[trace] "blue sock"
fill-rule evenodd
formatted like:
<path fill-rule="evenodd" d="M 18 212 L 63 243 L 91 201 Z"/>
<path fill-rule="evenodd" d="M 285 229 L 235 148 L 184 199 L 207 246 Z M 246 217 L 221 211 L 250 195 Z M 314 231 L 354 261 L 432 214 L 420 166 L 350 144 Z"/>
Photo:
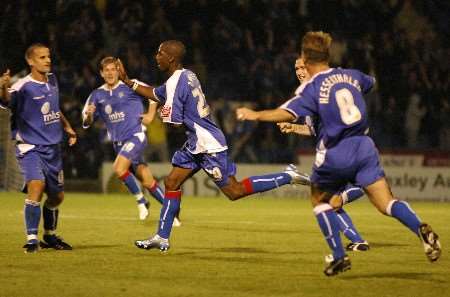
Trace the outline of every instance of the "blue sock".
<path fill-rule="evenodd" d="M 321 230 L 331 250 L 332 250 L 334 259 L 340 259 L 345 256 L 345 252 L 343 248 L 339 233 L 340 229 L 338 219 L 336 213 L 329 204 L 320 204 L 313 209 L 314 212 Z"/>
<path fill-rule="evenodd" d="M 155 180 L 153 184 L 150 188 L 147 188 L 147 189 L 152 196 L 160 203 L 163 204 L 164 200 L 164 193 L 161 188 Z"/>
<path fill-rule="evenodd" d="M 364 195 L 364 192 L 362 188 L 361 188 L 350 184 L 346 186 L 345 190 L 341 193 L 341 197 L 343 201 L 343 205 L 350 203 L 360 198 Z"/>
<path fill-rule="evenodd" d="M 270 190 L 290 183 L 292 178 L 289 174 L 285 173 L 277 173 L 275 174 L 270 174 L 259 176 L 252 176 L 247 178 L 242 181 L 246 191 L 246 194 L 250 194 L 262 192 Z"/>
<path fill-rule="evenodd" d="M 387 208 L 387 213 L 398 220 L 412 231 L 417 235 L 419 235 L 419 229 L 421 222 L 415 213 L 410 207 L 408 203 L 404 201 L 394 200 L 390 202 Z"/>
<path fill-rule="evenodd" d="M 350 217 L 345 211 L 345 210 L 341 208 L 341 209 L 337 210 L 336 212 L 341 231 L 352 243 L 364 242 L 364 241 L 361 236 L 356 229 Z"/>
<path fill-rule="evenodd" d="M 125 185 L 128 188 L 129 192 L 135 196 L 137 200 L 138 200 L 144 197 L 144 196 L 134 176 L 128 171 L 121 176 L 119 178 Z"/>
<path fill-rule="evenodd" d="M 181 189 L 176 191 L 166 191 L 163 205 L 161 209 L 159 224 L 157 234 L 161 237 L 165 239 L 169 239 L 172 228 L 174 218 L 178 213 L 180 208 L 181 196 Z"/>
<path fill-rule="evenodd" d="M 57 226 L 59 212 L 58 208 L 48 208 L 44 203 L 43 210 L 43 216 L 44 230 L 47 231 L 55 231 Z"/>
<path fill-rule="evenodd" d="M 24 214 L 25 224 L 26 228 L 27 242 L 32 244 L 36 244 L 39 242 L 37 237 L 41 213 L 40 203 L 32 200 L 25 199 Z"/>

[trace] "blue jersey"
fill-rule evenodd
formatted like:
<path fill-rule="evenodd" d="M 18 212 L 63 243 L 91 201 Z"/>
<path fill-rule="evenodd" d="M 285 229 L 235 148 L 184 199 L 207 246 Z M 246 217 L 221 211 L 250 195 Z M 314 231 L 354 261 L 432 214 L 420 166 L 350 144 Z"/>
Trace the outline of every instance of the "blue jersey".
<path fill-rule="evenodd" d="M 92 92 L 86 101 L 82 114 L 85 119 L 85 111 L 88 105 L 91 104 L 95 105 L 96 109 L 94 115 L 94 119 L 101 118 L 104 122 L 111 140 L 120 142 L 125 141 L 133 137 L 137 133 L 141 133 L 145 131 L 145 126 L 142 125 L 140 116 L 144 111 L 142 100 L 144 99 L 137 94 L 130 88 L 120 81 L 117 85 L 110 90 L 105 84 Z"/>
<path fill-rule="evenodd" d="M 177 124 L 182 124 L 186 127 L 188 140 L 187 138 L 186 148 L 193 154 L 204 153 L 213 153 L 227 150 L 227 144 L 223 133 L 213 121 L 210 114 L 210 108 L 206 101 L 199 82 L 196 76 L 192 71 L 185 69 L 175 71 L 165 84 L 154 89 L 154 95 L 163 106 L 161 109 L 161 115 L 163 122 Z"/>
<path fill-rule="evenodd" d="M 30 74 L 14 83 L 9 90 L 11 97 L 10 102 L 8 106 L 11 111 L 11 126 L 12 138 L 20 142 L 35 145 L 51 145 L 60 143 L 62 141 L 63 131 L 60 119 L 61 115 L 59 103 L 59 92 L 56 77 L 50 73 L 47 76 L 47 82 L 38 81 L 33 79 Z"/>
<path fill-rule="evenodd" d="M 300 117 L 313 117 L 315 132 L 319 140 L 318 145 L 322 148 L 331 148 L 343 139 L 348 137 L 366 135 L 368 128 L 368 116 L 366 110 L 366 105 L 363 96 L 366 93 L 372 88 L 375 81 L 373 77 L 366 75 L 359 71 L 351 69 L 332 68 L 316 74 L 309 81 L 305 83 L 299 95 L 286 102 L 280 107 L 290 112 L 298 119 Z"/>

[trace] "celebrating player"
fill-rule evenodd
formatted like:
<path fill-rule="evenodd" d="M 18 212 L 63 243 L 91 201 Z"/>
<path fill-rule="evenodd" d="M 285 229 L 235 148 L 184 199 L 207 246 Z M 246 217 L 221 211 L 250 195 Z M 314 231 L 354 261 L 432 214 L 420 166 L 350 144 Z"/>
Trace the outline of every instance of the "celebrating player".
<path fill-rule="evenodd" d="M 311 198 L 318 223 L 333 254 L 334 260 L 326 266 L 324 272 L 328 277 L 351 268 L 351 263 L 342 246 L 340 238 L 338 218 L 329 202 L 334 193 L 349 182 L 363 188 L 374 206 L 383 214 L 394 217 L 407 227 L 421 239 L 427 257 L 432 263 L 440 257 L 441 249 L 437 234 L 433 232 L 431 226 L 422 222 L 406 202 L 395 199 L 386 180 L 384 172 L 379 162 L 378 152 L 371 138 L 367 136 L 368 122 L 366 107 L 363 95 L 371 89 L 375 81 L 373 77 L 368 76 L 356 70 L 329 67 L 329 51 L 332 39 L 329 34 L 321 32 L 308 32 L 302 39 L 302 56 L 311 79 L 303 86 L 299 95 L 287 102 L 280 108 L 272 110 L 254 111 L 247 108 L 241 108 L 236 111 L 238 118 L 242 120 L 255 120 L 275 122 L 294 121 L 301 117 L 313 117 L 317 122 L 319 142 L 311 180 Z"/>
<path fill-rule="evenodd" d="M 57 207 L 64 201 L 64 179 L 60 144 L 63 137 L 63 129 L 67 134 L 70 147 L 77 142 L 76 134 L 60 110 L 59 99 L 59 91 L 56 76 L 50 73 L 51 65 L 50 49 L 46 46 L 38 43 L 32 45 L 26 50 L 25 58 L 31 70 L 30 74 L 19 80 L 7 91 L 10 81 L 9 70 L 2 75 L 0 86 L 1 105 L 11 110 L 11 124 L 12 136 L 16 143 L 16 156 L 24 178 L 25 183 L 23 191 L 28 194 L 25 199 L 24 214 L 27 242 L 24 247 L 26 253 L 33 253 L 38 251 L 39 246 L 38 231 L 41 214 L 40 204 L 44 192 L 48 195 L 42 209 L 44 228 L 42 247 L 60 250 L 72 250 L 71 246 L 56 235 L 56 230 L 59 212 Z"/>
<path fill-rule="evenodd" d="M 165 180 L 165 196 L 164 203 L 161 213 L 157 234 L 148 239 L 135 241 L 136 246 L 145 249 L 155 248 L 166 252 L 169 248 L 169 240 L 173 219 L 179 208 L 182 194 L 180 188 L 183 183 L 201 169 L 207 173 L 226 196 L 231 200 L 236 200 L 252 194 L 269 190 L 291 183 L 305 184 L 309 183 L 309 177 L 299 174 L 295 168 L 288 166 L 285 172 L 260 176 L 253 176 L 238 182 L 235 177 L 236 165 L 228 159 L 226 140 L 222 132 L 212 120 L 210 114 L 210 108 L 206 101 L 199 81 L 193 72 L 183 68 L 182 61 L 185 54 L 185 46 L 180 41 L 170 40 L 162 43 L 159 47 L 156 57 L 158 68 L 170 76 L 166 83 L 156 88 L 145 86 L 129 80 L 122 65 L 120 63 L 120 76 L 123 82 L 142 96 L 158 102 L 162 105 L 161 114 L 164 122 L 184 127 L 187 135 L 187 140 L 183 147 L 175 153 L 172 159 L 173 169 Z"/>
<path fill-rule="evenodd" d="M 130 193 L 134 195 L 136 199 L 139 213 L 139 219 L 144 220 L 148 215 L 149 204 L 137 183 L 134 173 L 142 184 L 156 200 L 162 204 L 164 197 L 163 192 L 152 175 L 142 156 L 147 143 L 144 124 L 149 124 L 153 119 L 155 115 L 157 107 L 156 102 L 150 101 L 148 112 L 143 114 L 144 110 L 141 96 L 137 95 L 134 91 L 119 80 L 119 74 L 116 63 L 117 59 L 113 57 L 104 57 L 100 63 L 100 74 L 106 83 L 92 92 L 86 102 L 82 113 L 83 119 L 83 127 L 88 128 L 96 118 L 100 117 L 106 125 L 107 131 L 113 142 L 114 149 L 117 155 L 113 165 L 115 173 L 128 189 Z M 175 225 L 180 225 L 178 218 L 175 218 Z M 130 172 L 130 167 L 133 172 Z"/>
<path fill-rule="evenodd" d="M 364 195 L 364 191 L 360 187 L 356 187 L 352 184 L 348 184 L 343 191 L 333 196 L 330 200 L 330 204 L 335 209 L 342 232 L 351 242 L 346 246 L 346 250 L 351 251 L 366 251 L 370 249 L 368 242 L 364 240 L 357 230 L 347 212 L 343 209 L 343 205 L 347 204 L 360 198 Z M 319 128 L 314 126 L 314 122 L 311 117 L 307 117 L 305 124 L 295 124 L 287 122 L 277 123 L 282 133 L 294 133 L 305 136 L 317 136 L 315 132 Z M 296 75 L 301 84 L 295 91 L 295 96 L 299 95 L 303 86 L 310 78 L 303 59 L 300 57 L 295 60 L 295 67 Z M 329 262 L 333 261 L 333 255 L 327 255 L 325 259 Z"/>

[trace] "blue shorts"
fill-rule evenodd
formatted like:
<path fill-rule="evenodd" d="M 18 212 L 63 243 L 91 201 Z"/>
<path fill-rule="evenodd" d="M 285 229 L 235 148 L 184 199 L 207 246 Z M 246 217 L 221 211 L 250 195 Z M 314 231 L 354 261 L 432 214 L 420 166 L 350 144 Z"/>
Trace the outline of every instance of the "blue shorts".
<path fill-rule="evenodd" d="M 228 185 L 229 177 L 236 175 L 236 167 L 235 163 L 229 160 L 227 151 L 224 151 L 216 153 L 205 153 L 193 154 L 185 147 L 175 152 L 172 161 L 173 166 L 178 167 L 192 169 L 196 172 L 202 168 L 214 181 L 216 185 L 220 188 Z"/>
<path fill-rule="evenodd" d="M 32 180 L 39 180 L 44 181 L 46 186 L 45 191 L 47 193 L 58 193 L 64 191 L 64 179 L 61 149 L 59 144 L 51 145 L 34 145 L 34 147 L 28 144 L 16 144 L 16 157 L 20 167 L 25 183 L 23 191 L 27 192 L 26 184 Z"/>
<path fill-rule="evenodd" d="M 147 140 L 146 136 L 139 138 L 138 136 L 134 136 L 126 141 L 120 142 L 113 142 L 113 148 L 117 155 L 121 155 L 130 160 L 132 164 L 132 168 L 135 170 L 137 166 L 142 164 L 147 165 L 143 157 L 144 150 L 147 145 Z"/>
<path fill-rule="evenodd" d="M 355 136 L 346 138 L 333 147 L 324 151 L 324 155 L 320 157 L 316 156 L 316 162 L 313 168 L 311 179 L 312 183 L 318 185 L 319 189 L 332 193 L 340 191 L 349 183 L 359 187 L 365 187 L 375 182 L 386 175 L 379 162 L 379 155 L 374 143 L 370 137 L 366 136 Z"/>

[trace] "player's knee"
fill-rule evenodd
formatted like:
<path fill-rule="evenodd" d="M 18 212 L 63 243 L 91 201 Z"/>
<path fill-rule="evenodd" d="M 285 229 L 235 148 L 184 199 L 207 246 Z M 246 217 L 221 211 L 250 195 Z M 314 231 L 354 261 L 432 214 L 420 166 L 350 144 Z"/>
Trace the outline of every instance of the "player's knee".
<path fill-rule="evenodd" d="M 177 179 L 169 176 L 167 176 L 164 180 L 165 190 L 168 191 L 173 191 L 178 190 L 178 183 Z"/>
<path fill-rule="evenodd" d="M 46 203 L 46 205 L 53 208 L 59 206 L 64 200 L 64 192 L 58 192 L 60 193 L 50 194 L 49 194 L 47 199 L 45 203 Z"/>
<path fill-rule="evenodd" d="M 121 168 L 118 166 L 114 166 L 114 168 L 113 168 L 115 173 L 118 178 L 119 178 L 124 175 L 127 171 L 126 169 Z"/>

